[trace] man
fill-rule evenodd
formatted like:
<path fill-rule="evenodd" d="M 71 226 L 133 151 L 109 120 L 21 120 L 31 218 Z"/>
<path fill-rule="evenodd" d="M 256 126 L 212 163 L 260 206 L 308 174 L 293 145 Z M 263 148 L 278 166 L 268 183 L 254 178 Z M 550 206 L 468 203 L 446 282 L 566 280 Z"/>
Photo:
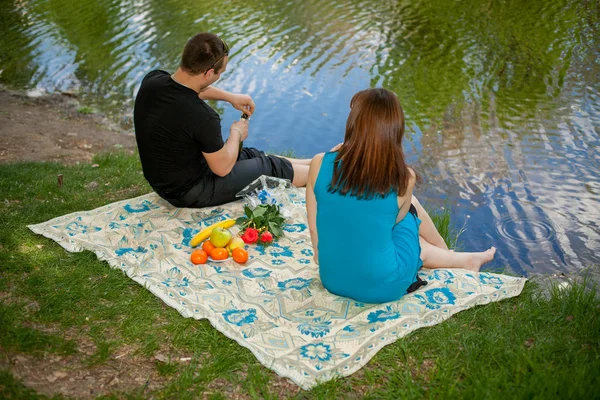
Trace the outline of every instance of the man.
<path fill-rule="evenodd" d="M 255 148 L 240 148 L 240 143 L 248 137 L 248 121 L 244 119 L 234 122 L 230 127 L 228 140 L 224 142 L 221 133 L 220 116 L 204 101 L 211 100 L 221 100 L 229 102 L 233 107 L 250 116 L 254 112 L 255 104 L 250 96 L 230 93 L 212 86 L 227 68 L 229 50 L 225 42 L 215 35 L 201 32 L 190 39 L 184 48 L 180 67 L 173 75 L 161 70 L 150 71 L 143 80 L 135 101 L 134 116 L 135 133 L 144 175 L 155 191 L 174 206 L 198 208 L 217 205 L 236 200 L 235 194 L 261 175 L 267 175 L 291 180 L 295 186 L 306 186 L 310 160 L 299 160 L 267 155 Z"/>

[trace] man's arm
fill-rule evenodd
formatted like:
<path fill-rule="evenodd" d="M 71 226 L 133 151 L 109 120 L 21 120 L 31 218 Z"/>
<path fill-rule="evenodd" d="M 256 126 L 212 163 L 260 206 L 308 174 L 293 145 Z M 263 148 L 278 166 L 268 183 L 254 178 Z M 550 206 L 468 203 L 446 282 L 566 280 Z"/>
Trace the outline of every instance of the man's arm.
<path fill-rule="evenodd" d="M 249 116 L 253 114 L 255 107 L 255 103 L 249 95 L 241 94 L 235 94 L 215 87 L 211 85 L 200 91 L 198 95 L 202 100 L 209 100 L 226 101 L 232 104 L 233 107 Z"/>
<path fill-rule="evenodd" d="M 202 100 L 211 100 L 224 101 L 231 102 L 230 97 L 234 94 L 229 92 L 210 85 L 200 91 L 198 95 Z"/>
<path fill-rule="evenodd" d="M 221 177 L 223 177 L 229 174 L 237 161 L 240 142 L 247 138 L 248 132 L 248 122 L 245 120 L 241 120 L 232 124 L 229 136 L 224 146 L 219 150 L 213 153 L 203 153 L 208 165 L 212 172 Z"/>

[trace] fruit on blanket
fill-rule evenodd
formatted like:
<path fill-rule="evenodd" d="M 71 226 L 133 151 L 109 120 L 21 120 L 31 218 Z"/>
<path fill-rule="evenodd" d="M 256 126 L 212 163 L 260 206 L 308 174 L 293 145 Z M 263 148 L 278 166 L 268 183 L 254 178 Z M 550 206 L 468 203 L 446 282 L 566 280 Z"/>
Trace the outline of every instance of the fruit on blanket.
<path fill-rule="evenodd" d="M 245 244 L 242 238 L 240 237 L 234 237 L 229 243 L 226 248 L 228 251 L 230 256 L 231 256 L 234 249 L 239 248 L 244 248 Z"/>
<path fill-rule="evenodd" d="M 210 241 L 211 240 L 207 240 L 203 242 L 202 246 L 202 250 L 204 250 L 210 257 L 212 250 L 216 248 Z"/>
<path fill-rule="evenodd" d="M 220 248 L 224 248 L 228 244 L 232 237 L 232 234 L 227 230 L 222 227 L 217 227 L 213 229 L 210 235 L 210 241 L 215 247 Z"/>
<path fill-rule="evenodd" d="M 208 256 L 206 252 L 202 250 L 198 249 L 194 250 L 191 254 L 191 262 L 194 264 L 204 264 L 208 261 Z"/>
<path fill-rule="evenodd" d="M 245 263 L 248 259 L 248 253 L 245 249 L 241 248 L 234 248 L 232 252 L 232 256 L 234 260 L 235 261 L 240 264 L 241 264 Z"/>
<path fill-rule="evenodd" d="M 229 228 L 235 225 L 235 220 L 231 219 L 227 219 L 222 221 L 221 221 L 211 225 L 208 227 L 202 230 L 196 235 L 191 239 L 190 244 L 191 247 L 195 247 L 207 239 L 211 234 L 215 228 L 220 227 L 225 228 Z"/>
<path fill-rule="evenodd" d="M 220 247 L 216 247 L 218 248 L 213 249 L 211 253 L 211 258 L 215 260 L 224 260 L 228 258 L 228 251 L 224 248 Z"/>

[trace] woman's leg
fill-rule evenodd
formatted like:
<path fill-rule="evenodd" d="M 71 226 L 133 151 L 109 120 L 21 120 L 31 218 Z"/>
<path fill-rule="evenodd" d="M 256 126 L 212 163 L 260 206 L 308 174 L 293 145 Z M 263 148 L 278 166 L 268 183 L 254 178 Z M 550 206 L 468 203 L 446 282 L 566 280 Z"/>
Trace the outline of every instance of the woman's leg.
<path fill-rule="evenodd" d="M 462 268 L 478 272 L 483 264 L 492 260 L 496 251 L 495 247 L 492 247 L 486 251 L 469 253 L 465 252 L 455 252 L 443 249 L 433 245 L 428 242 L 422 237 L 419 238 L 421 249 L 421 259 L 423 262 L 423 267 L 431 269 L 445 268 Z"/>
<path fill-rule="evenodd" d="M 421 224 L 419 228 L 419 235 L 424 239 L 430 244 L 444 250 L 448 250 L 448 247 L 441 235 L 440 235 L 431 218 L 415 196 L 413 194 L 411 202 L 415 207 L 417 211 L 418 216 L 421 221 Z"/>

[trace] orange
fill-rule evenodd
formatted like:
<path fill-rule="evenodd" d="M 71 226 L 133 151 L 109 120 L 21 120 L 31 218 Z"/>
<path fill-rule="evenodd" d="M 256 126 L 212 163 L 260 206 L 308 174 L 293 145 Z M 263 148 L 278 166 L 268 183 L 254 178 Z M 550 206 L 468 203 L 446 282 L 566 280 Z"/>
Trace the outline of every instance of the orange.
<path fill-rule="evenodd" d="M 212 250 L 216 248 L 210 241 L 211 240 L 206 240 L 202 245 L 202 250 L 206 252 L 210 257 L 211 255 Z"/>
<path fill-rule="evenodd" d="M 208 256 L 206 252 L 202 250 L 198 249 L 191 253 L 191 262 L 194 264 L 204 264 L 208 261 Z"/>
<path fill-rule="evenodd" d="M 224 260 L 228 258 L 228 251 L 224 248 L 214 248 L 211 253 L 211 257 L 215 260 Z"/>
<path fill-rule="evenodd" d="M 237 248 L 232 251 L 233 260 L 240 264 L 241 264 L 245 263 L 248 259 L 248 253 L 245 249 L 241 248 Z"/>

